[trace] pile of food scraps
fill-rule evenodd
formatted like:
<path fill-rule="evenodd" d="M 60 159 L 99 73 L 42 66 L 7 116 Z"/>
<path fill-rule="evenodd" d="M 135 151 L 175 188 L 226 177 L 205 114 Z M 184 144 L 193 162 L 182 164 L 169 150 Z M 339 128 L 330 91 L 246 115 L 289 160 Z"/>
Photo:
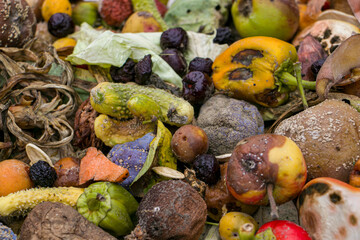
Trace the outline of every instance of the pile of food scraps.
<path fill-rule="evenodd" d="M 360 196 L 360 4 L 354 0 L 75 0 L 0 0 L 0 239 L 65 239 L 186 240 L 248 240 L 285 239 L 300 240 L 357 239 L 360 234 L 358 205 Z"/>

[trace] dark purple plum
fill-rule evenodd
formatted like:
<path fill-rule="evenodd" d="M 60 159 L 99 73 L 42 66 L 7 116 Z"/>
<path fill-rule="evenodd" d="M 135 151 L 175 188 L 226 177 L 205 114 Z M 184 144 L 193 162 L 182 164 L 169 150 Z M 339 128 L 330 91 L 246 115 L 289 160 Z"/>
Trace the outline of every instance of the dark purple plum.
<path fill-rule="evenodd" d="M 165 49 L 160 55 L 173 69 L 178 75 L 182 77 L 186 74 L 187 68 L 187 63 L 182 53 L 178 50 L 174 48 L 168 48 L 170 49 Z"/>
<path fill-rule="evenodd" d="M 68 14 L 64 13 L 54 13 L 50 18 L 48 22 L 48 31 L 54 36 L 60 38 L 66 37 L 68 35 L 75 32 L 75 25 L 72 19 Z"/>
<path fill-rule="evenodd" d="M 210 78 L 207 74 L 199 71 L 193 71 L 186 74 L 182 81 L 183 83 L 183 95 L 182 93 L 183 98 L 189 102 L 193 105 L 200 105 L 204 103 L 212 94 L 214 90 L 214 86 L 213 83 Z"/>
<path fill-rule="evenodd" d="M 193 169 L 195 170 L 197 178 L 202 181 L 209 185 L 212 185 L 217 183 L 220 178 L 220 166 L 218 161 L 214 155 L 210 154 L 201 154 L 196 157 L 193 163 Z"/>
<path fill-rule="evenodd" d="M 212 66 L 213 62 L 210 58 L 206 58 L 196 57 L 194 59 L 190 61 L 189 66 L 189 72 L 194 71 L 198 71 L 203 72 L 211 76 L 212 72 Z"/>
<path fill-rule="evenodd" d="M 110 74 L 113 81 L 122 83 L 133 82 L 135 78 L 135 66 L 136 64 L 133 59 L 129 58 L 128 58 L 124 64 L 123 66 L 119 67 L 111 66 L 110 70 Z"/>
<path fill-rule="evenodd" d="M 173 48 L 177 49 L 182 52 L 187 48 L 188 42 L 188 37 L 186 31 L 180 27 L 175 27 L 177 28 L 171 28 L 165 31 L 161 34 L 160 41 L 160 45 L 163 50 L 169 48 Z"/>
<path fill-rule="evenodd" d="M 151 55 L 149 54 L 145 56 L 144 57 L 144 58 L 139 61 L 135 67 L 135 82 L 139 84 L 140 85 L 144 85 L 149 81 L 152 71 L 152 64 Z"/>

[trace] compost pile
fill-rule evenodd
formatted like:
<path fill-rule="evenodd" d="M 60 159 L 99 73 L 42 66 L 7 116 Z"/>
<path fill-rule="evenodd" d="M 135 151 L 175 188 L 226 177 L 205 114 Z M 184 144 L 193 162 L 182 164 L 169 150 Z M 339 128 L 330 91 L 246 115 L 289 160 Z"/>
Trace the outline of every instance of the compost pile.
<path fill-rule="evenodd" d="M 287 239 L 298 240 L 357 239 L 360 234 L 358 205 L 360 196 L 360 4 L 354 0 L 119 0 L 16 0 L 12 1 L 0 0 L 0 239 L 71 239 L 182 240 Z"/>

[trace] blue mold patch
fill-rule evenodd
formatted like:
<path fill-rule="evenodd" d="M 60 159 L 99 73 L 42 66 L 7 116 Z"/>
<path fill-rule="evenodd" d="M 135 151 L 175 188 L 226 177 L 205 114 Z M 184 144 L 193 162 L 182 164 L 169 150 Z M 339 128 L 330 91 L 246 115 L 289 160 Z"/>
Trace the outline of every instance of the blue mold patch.
<path fill-rule="evenodd" d="M 111 161 L 118 165 L 128 169 L 129 173 L 129 177 L 120 184 L 125 188 L 129 190 L 129 187 L 144 165 L 146 161 L 150 147 L 150 142 L 157 136 L 153 133 L 149 133 L 134 141 L 115 145 L 110 151 L 107 156 Z"/>

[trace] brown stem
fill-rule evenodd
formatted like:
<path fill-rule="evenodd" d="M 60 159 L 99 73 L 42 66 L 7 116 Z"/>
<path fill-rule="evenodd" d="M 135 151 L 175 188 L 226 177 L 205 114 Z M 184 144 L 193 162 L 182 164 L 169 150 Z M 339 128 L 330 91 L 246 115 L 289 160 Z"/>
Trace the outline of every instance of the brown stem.
<path fill-rule="evenodd" d="M 274 186 L 272 183 L 269 183 L 267 186 L 267 193 L 270 204 L 271 210 L 271 216 L 272 220 L 276 220 L 280 217 L 279 216 L 275 200 L 273 196 L 273 192 Z"/>
<path fill-rule="evenodd" d="M 9 148 L 13 146 L 13 143 L 11 142 L 0 142 L 0 149 L 4 149 Z"/>

